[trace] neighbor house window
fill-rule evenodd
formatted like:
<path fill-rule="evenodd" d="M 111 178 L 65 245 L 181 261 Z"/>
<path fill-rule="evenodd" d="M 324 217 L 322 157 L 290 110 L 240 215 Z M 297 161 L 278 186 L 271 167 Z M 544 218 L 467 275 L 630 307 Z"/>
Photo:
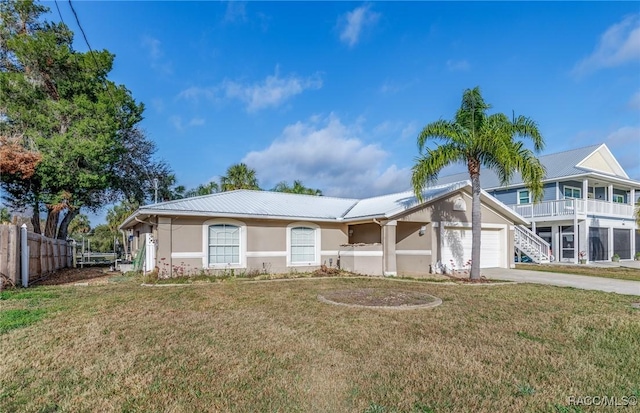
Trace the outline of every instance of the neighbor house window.
<path fill-rule="evenodd" d="M 530 203 L 530 194 L 529 190 L 521 190 L 519 191 L 518 192 L 518 204 L 526 204 Z"/>
<path fill-rule="evenodd" d="M 217 224 L 215 225 L 210 225 L 208 238 L 209 242 L 209 247 L 208 256 L 210 265 L 236 265 L 240 264 L 240 227 L 228 224 Z"/>
<path fill-rule="evenodd" d="M 567 198 L 574 198 L 578 199 L 582 198 L 581 192 L 580 188 L 571 187 L 569 186 L 565 186 L 564 189 L 564 197 Z"/>
<path fill-rule="evenodd" d="M 624 203 L 624 197 L 623 195 L 615 194 L 613 196 L 613 202 L 616 203 Z"/>

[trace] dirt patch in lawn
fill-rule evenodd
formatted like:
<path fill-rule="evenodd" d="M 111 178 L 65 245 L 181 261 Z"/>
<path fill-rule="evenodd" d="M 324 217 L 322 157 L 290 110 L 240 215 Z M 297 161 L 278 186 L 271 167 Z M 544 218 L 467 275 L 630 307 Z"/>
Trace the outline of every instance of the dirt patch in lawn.
<path fill-rule="evenodd" d="M 115 275 L 120 275 L 120 273 L 109 271 L 108 268 L 92 267 L 85 268 L 67 268 L 59 270 L 42 278 L 34 283 L 34 285 L 62 285 L 79 283 L 88 284 L 103 284 L 107 283 L 109 279 Z"/>
<path fill-rule="evenodd" d="M 399 309 L 422 308 L 434 307 L 441 304 L 443 300 L 429 294 L 422 292 L 398 289 L 374 288 L 351 288 L 349 289 L 333 290 L 324 292 L 317 296 L 319 300 L 326 303 L 356 307 L 362 307 Z"/>

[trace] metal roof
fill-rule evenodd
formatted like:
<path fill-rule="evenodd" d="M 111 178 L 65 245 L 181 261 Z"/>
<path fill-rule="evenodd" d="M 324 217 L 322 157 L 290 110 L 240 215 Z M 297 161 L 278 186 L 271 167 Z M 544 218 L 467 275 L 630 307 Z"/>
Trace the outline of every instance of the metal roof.
<path fill-rule="evenodd" d="M 403 192 L 391 194 L 360 200 L 343 218 L 351 220 L 358 218 L 362 218 L 383 217 L 387 218 L 398 214 L 419 204 L 419 203 L 413 191 L 407 191 Z M 432 200 L 453 192 L 466 186 L 470 185 L 470 181 L 465 180 L 445 185 L 440 185 L 426 188 L 423 192 L 423 203 L 427 203 Z"/>
<path fill-rule="evenodd" d="M 587 174 L 594 171 L 577 167 L 578 164 L 602 146 L 602 143 L 581 148 L 541 156 L 537 157 L 546 169 L 546 175 L 545 180 L 551 180 L 559 178 Z M 487 189 L 497 188 L 502 186 L 498 176 L 491 169 L 482 169 L 480 177 L 482 188 Z M 439 177 L 438 184 L 445 184 L 453 182 L 457 182 L 463 179 L 468 179 L 468 173 L 465 172 L 446 176 Z M 521 174 L 515 173 L 509 185 L 518 185 L 523 184 Z M 627 178 L 621 176 L 619 178 Z"/>
<path fill-rule="evenodd" d="M 289 217 L 323 219 L 335 220 L 339 218 L 359 200 L 353 199 L 337 198 L 321 196 L 303 195 L 266 191 L 242 190 L 237 190 L 202 196 L 182 199 L 143 206 L 139 209 L 147 213 L 177 212 L 188 213 L 214 213 L 233 215 L 247 215 L 269 217 Z"/>
<path fill-rule="evenodd" d="M 174 215 L 244 217 L 248 216 L 275 219 L 305 219 L 317 221 L 354 221 L 360 219 L 385 218 L 394 216 L 419 204 L 417 199 L 412 191 L 408 191 L 359 200 L 354 199 L 292 194 L 267 191 L 238 190 L 202 196 L 170 201 L 142 206 L 122 224 L 122 228 L 135 221 L 138 215 Z M 423 203 L 429 202 L 465 187 L 470 187 L 470 182 L 466 180 L 450 184 L 428 187 L 423 191 Z"/>

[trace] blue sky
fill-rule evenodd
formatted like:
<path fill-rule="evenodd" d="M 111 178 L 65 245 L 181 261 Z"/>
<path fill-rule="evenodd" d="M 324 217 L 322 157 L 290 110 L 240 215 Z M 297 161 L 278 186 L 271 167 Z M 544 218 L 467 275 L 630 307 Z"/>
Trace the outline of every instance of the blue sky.
<path fill-rule="evenodd" d="M 479 85 L 494 111 L 527 115 L 537 121 L 547 143 L 544 154 L 605 142 L 632 178 L 640 179 L 640 9 L 637 2 L 369 2 L 77 2 L 73 3 L 93 49 L 106 49 L 117 55 L 110 79 L 127 86 L 146 109 L 142 127 L 158 147 L 158 157 L 170 163 L 182 185 L 190 187 L 219 178 L 232 163 L 244 162 L 256 169 L 261 186 L 269 190 L 279 181 L 301 179 L 305 185 L 321 189 L 327 195 L 361 197 L 409 189 L 410 169 L 417 154 L 416 137 L 423 125 L 441 118 L 452 119 L 464 89 Z M 67 2 L 58 2 L 64 20 L 76 34 L 75 47 L 82 52 L 87 49 Z M 59 19 L 54 3 L 48 2 L 51 20 Z"/>

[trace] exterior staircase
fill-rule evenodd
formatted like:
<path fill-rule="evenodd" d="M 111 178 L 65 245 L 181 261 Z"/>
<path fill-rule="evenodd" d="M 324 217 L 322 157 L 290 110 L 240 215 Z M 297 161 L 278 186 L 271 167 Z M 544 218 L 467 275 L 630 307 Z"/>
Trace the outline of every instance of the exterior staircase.
<path fill-rule="evenodd" d="M 550 245 L 527 227 L 521 225 L 515 227 L 514 241 L 516 250 L 531 258 L 532 261 L 536 263 L 549 263 L 552 259 Z"/>

